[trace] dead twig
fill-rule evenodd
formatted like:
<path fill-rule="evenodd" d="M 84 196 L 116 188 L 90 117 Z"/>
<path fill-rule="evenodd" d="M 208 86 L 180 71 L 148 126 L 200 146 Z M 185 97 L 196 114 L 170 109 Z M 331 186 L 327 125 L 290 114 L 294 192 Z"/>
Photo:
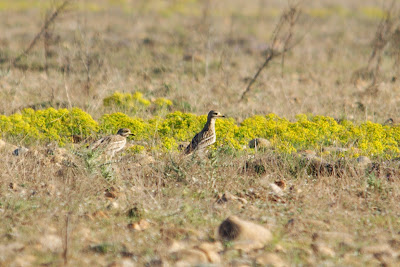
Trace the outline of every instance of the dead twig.
<path fill-rule="evenodd" d="M 50 25 L 54 22 L 56 18 L 68 5 L 71 1 L 72 0 L 64 0 L 61 5 L 57 7 L 55 11 L 53 13 L 49 18 L 45 20 L 44 24 L 41 29 L 36 35 L 29 45 L 24 51 L 11 61 L 11 66 L 15 66 L 15 65 L 21 58 L 29 53 L 43 34 L 47 31 Z"/>
<path fill-rule="evenodd" d="M 300 9 L 299 4 L 292 5 L 286 10 L 282 14 L 273 32 L 272 40 L 271 45 L 267 52 L 265 60 L 261 67 L 259 68 L 254 76 L 250 81 L 245 90 L 242 94 L 239 101 L 243 101 L 253 85 L 262 71 L 269 63 L 273 59 L 278 56 L 282 55 L 281 65 L 282 67 L 282 72 L 283 74 L 284 57 L 285 53 L 289 51 L 301 41 L 304 38 L 302 37 L 294 41 L 293 38 L 294 28 L 299 18 L 301 13 Z"/>
<path fill-rule="evenodd" d="M 389 43 L 399 21 L 393 14 L 394 6 L 395 4 L 393 0 L 385 12 L 385 16 L 378 25 L 372 44 L 373 50 L 369 59 L 368 64 L 368 70 L 372 71 L 373 77 L 372 85 L 376 84 L 378 75 L 379 75 L 383 52 L 388 43 Z"/>
<path fill-rule="evenodd" d="M 298 21 L 300 14 L 300 13 L 297 7 L 293 7 L 295 8 L 290 8 L 289 13 L 285 18 L 288 22 L 289 24 L 288 31 L 285 38 L 283 42 L 284 45 L 282 54 L 281 67 L 281 74 L 283 78 L 283 72 L 284 62 L 286 51 L 288 51 L 288 47 L 292 39 L 293 35 L 293 30 L 297 21 Z"/>
<path fill-rule="evenodd" d="M 71 213 L 67 213 L 65 221 L 65 227 L 64 244 L 63 257 L 65 267 L 68 263 L 68 248 L 69 230 L 69 225 L 70 217 Z"/>
<path fill-rule="evenodd" d="M 371 83 L 366 88 L 360 95 L 363 96 L 373 96 L 378 93 L 378 89 L 377 85 L 379 81 L 380 74 L 383 56 L 386 49 L 391 45 L 393 52 L 400 51 L 396 38 L 400 25 L 399 10 L 394 0 L 392 0 L 388 6 L 384 9 L 385 15 L 380 21 L 377 27 L 373 38 L 371 42 L 372 51 L 370 57 L 369 57 L 367 66 L 354 71 L 351 79 L 354 84 L 357 84 L 359 79 L 371 79 Z M 395 67 L 396 65 L 396 58 L 395 60 Z"/>

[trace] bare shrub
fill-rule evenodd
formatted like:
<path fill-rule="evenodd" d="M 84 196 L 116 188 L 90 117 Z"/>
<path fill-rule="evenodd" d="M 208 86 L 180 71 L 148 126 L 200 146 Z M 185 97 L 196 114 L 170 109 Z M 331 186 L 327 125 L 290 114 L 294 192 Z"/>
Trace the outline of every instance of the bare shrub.
<path fill-rule="evenodd" d="M 258 70 L 254 76 L 249 82 L 244 92 L 242 93 L 239 101 L 243 101 L 250 90 L 252 86 L 257 79 L 263 69 L 266 68 L 270 61 L 276 57 L 281 56 L 281 60 L 282 72 L 283 74 L 283 67 L 285 58 L 285 54 L 289 51 L 301 41 L 301 38 L 294 39 L 294 29 L 301 15 L 301 10 L 299 2 L 298 4 L 291 4 L 287 9 L 283 11 L 277 24 L 273 32 L 271 44 L 267 51 L 265 60 L 262 66 Z"/>
<path fill-rule="evenodd" d="M 393 0 L 386 8 L 384 12 L 385 14 L 378 24 L 374 37 L 371 42 L 372 51 L 368 61 L 367 66 L 355 71 L 352 76 L 352 82 L 355 83 L 359 78 L 364 79 L 371 80 L 371 84 L 366 88 L 365 93 L 369 94 L 374 91 L 376 95 L 376 85 L 379 80 L 381 72 L 382 58 L 386 49 L 390 46 L 393 54 L 395 55 L 395 66 L 399 59 L 400 47 L 398 38 L 400 23 L 400 14 L 395 2 Z"/>

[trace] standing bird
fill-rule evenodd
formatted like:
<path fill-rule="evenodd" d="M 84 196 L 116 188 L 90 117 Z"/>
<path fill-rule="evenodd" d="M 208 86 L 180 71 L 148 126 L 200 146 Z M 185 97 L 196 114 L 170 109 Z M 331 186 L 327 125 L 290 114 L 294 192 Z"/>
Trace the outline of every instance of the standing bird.
<path fill-rule="evenodd" d="M 217 118 L 226 117 L 217 111 L 211 110 L 208 114 L 207 121 L 203 129 L 198 133 L 194 137 L 191 142 L 186 148 L 184 152 L 185 154 L 189 154 L 196 150 L 202 150 L 215 143 L 216 139 L 215 126 L 215 122 Z"/>
<path fill-rule="evenodd" d="M 129 135 L 133 135 L 132 134 L 129 128 L 123 128 L 119 129 L 116 135 L 110 135 L 102 138 L 98 140 L 91 144 L 90 149 L 94 150 L 98 150 L 103 152 L 111 158 L 113 157 L 115 153 L 123 149 L 126 144 L 127 140 L 126 139 Z"/>

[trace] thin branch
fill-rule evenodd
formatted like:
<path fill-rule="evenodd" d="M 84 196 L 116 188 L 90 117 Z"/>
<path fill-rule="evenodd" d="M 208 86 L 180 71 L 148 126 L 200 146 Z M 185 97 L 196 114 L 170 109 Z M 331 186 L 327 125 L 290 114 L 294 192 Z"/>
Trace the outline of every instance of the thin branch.
<path fill-rule="evenodd" d="M 68 249 L 69 243 L 68 245 L 69 235 L 69 228 L 70 214 L 71 216 L 70 212 L 68 213 L 67 214 L 65 220 L 65 227 L 64 244 L 63 257 L 64 263 L 64 265 L 65 267 L 68 263 Z"/>
<path fill-rule="evenodd" d="M 15 66 L 15 65 L 21 58 L 29 53 L 43 34 L 46 32 L 50 25 L 54 22 L 56 18 L 67 6 L 70 2 L 70 0 L 64 0 L 64 1 L 53 13 L 45 22 L 40 31 L 36 35 L 29 45 L 22 53 L 12 60 L 11 65 L 11 66 Z"/>
<path fill-rule="evenodd" d="M 266 68 L 270 61 L 274 58 L 278 56 L 282 55 L 282 59 L 281 63 L 283 69 L 284 57 L 285 53 L 290 50 L 300 42 L 304 37 L 299 38 L 295 41 L 293 41 L 293 30 L 300 16 L 299 4 L 288 7 L 290 8 L 284 11 L 281 16 L 273 32 L 272 40 L 271 45 L 267 52 L 266 58 L 263 64 L 257 71 L 253 78 L 252 78 L 244 91 L 241 96 L 239 102 L 243 101 L 260 74 L 263 69 Z M 283 42 L 283 47 L 281 51 L 276 48 Z M 282 32 L 285 25 L 287 25 L 287 30 L 284 32 Z"/>
<path fill-rule="evenodd" d="M 243 101 L 247 93 L 250 91 L 251 87 L 256 80 L 259 75 L 261 72 L 268 64 L 274 57 L 272 50 L 269 50 L 268 55 L 264 63 L 263 64 L 258 70 L 255 75 L 250 81 L 247 87 L 244 92 L 243 92 L 241 96 L 240 101 Z"/>
<path fill-rule="evenodd" d="M 391 40 L 396 29 L 399 25 L 400 20 L 398 19 L 397 9 L 395 5 L 395 1 L 393 0 L 390 4 L 385 10 L 385 16 L 381 20 L 376 30 L 374 38 L 371 43 L 373 48 L 368 63 L 367 70 L 372 72 L 373 80 L 370 86 L 376 85 L 380 71 L 381 62 L 383 53 L 385 48 Z"/>
<path fill-rule="evenodd" d="M 283 78 L 283 72 L 285 56 L 287 49 L 291 40 L 293 36 L 293 30 L 295 25 L 299 18 L 300 13 L 298 12 L 297 7 L 291 7 L 288 16 L 289 26 L 287 35 L 284 41 L 284 50 L 282 54 L 281 65 L 281 75 Z"/>

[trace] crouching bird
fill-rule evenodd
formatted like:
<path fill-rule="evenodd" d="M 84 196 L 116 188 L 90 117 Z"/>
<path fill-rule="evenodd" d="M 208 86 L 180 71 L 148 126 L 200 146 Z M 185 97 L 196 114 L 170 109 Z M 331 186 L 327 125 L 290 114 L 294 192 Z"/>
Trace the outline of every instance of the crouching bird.
<path fill-rule="evenodd" d="M 130 130 L 131 129 L 126 128 L 123 128 L 119 129 L 116 135 L 112 135 L 106 136 L 98 140 L 91 144 L 89 148 L 92 150 L 96 150 L 100 151 L 104 153 L 111 158 L 113 157 L 115 153 L 121 150 L 125 147 L 127 141 L 126 139 L 129 135 L 133 135 Z"/>
<path fill-rule="evenodd" d="M 215 122 L 217 118 L 226 117 L 217 111 L 211 110 L 208 114 L 207 121 L 203 128 L 200 132 L 195 135 L 191 142 L 186 148 L 184 151 L 185 154 L 189 154 L 197 150 L 202 150 L 215 143 L 216 139 L 215 126 Z"/>

